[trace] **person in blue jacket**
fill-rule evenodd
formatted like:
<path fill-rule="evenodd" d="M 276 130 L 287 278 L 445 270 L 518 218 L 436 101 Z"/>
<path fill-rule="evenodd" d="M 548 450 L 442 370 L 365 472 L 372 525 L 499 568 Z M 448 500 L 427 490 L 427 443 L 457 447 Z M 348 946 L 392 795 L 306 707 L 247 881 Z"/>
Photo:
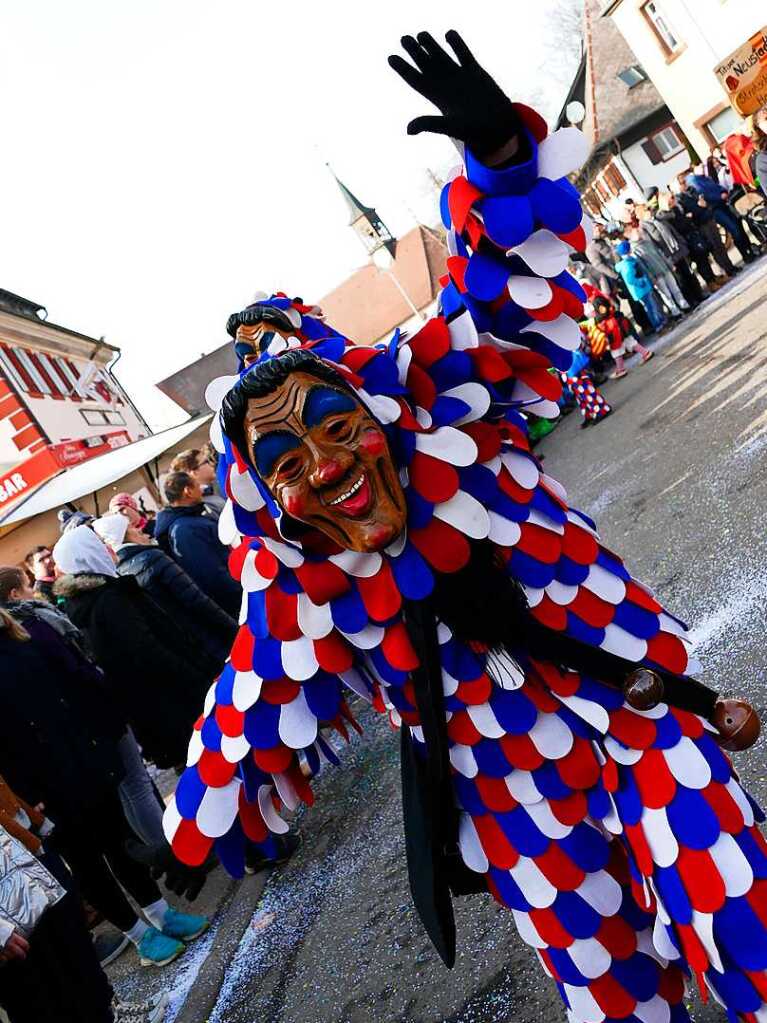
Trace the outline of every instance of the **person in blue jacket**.
<path fill-rule="evenodd" d="M 654 290 L 650 276 L 640 259 L 632 254 L 630 242 L 624 240 L 617 245 L 615 251 L 620 258 L 615 267 L 625 284 L 632 298 L 643 306 L 655 331 L 661 330 L 665 326 L 666 321 Z"/>
<path fill-rule="evenodd" d="M 228 549 L 219 541 L 217 520 L 207 512 L 200 483 L 186 472 L 171 472 L 164 481 L 164 491 L 168 506 L 158 514 L 154 535 L 160 546 L 172 556 L 203 592 L 230 616 L 236 619 L 239 615 L 242 598 L 241 588 L 231 577 L 228 567 Z"/>
<path fill-rule="evenodd" d="M 756 257 L 749 239 L 739 218 L 727 204 L 725 200 L 726 194 L 721 187 L 705 174 L 690 173 L 686 179 L 687 186 L 697 193 L 712 210 L 715 222 L 722 227 L 730 234 L 737 249 L 746 263 L 752 262 Z"/>

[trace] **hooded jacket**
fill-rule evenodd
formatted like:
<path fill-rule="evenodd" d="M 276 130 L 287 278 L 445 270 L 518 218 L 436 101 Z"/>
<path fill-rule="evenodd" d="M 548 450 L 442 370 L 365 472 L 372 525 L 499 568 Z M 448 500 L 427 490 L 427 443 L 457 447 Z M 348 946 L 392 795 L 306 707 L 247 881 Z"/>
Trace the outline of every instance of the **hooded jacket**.
<path fill-rule="evenodd" d="M 171 557 L 155 545 L 127 544 L 118 549 L 118 575 L 133 576 L 141 587 L 175 622 L 185 633 L 190 643 L 214 661 L 214 670 L 219 671 L 228 654 L 238 627 L 236 620 L 224 612 Z"/>
<path fill-rule="evenodd" d="M 60 901 L 66 894 L 65 890 L 36 857 L 7 831 L 0 826 L 0 949 L 4 946 L 15 931 L 29 939 L 46 910 Z"/>
<path fill-rule="evenodd" d="M 228 550 L 219 540 L 217 523 L 202 504 L 184 507 L 176 506 L 163 509 L 157 517 L 155 537 L 160 545 L 171 555 L 204 593 L 229 615 L 236 618 L 239 614 L 242 597 L 241 590 L 232 579 L 228 567 Z"/>
<path fill-rule="evenodd" d="M 81 573 L 62 577 L 56 584 L 56 595 L 63 600 L 66 613 L 87 639 L 91 654 L 104 672 L 106 684 L 133 729 L 146 757 L 161 767 L 170 767 L 183 761 L 190 732 L 212 677 L 208 665 L 201 665 L 183 634 L 171 618 L 144 593 L 133 576 L 111 578 L 100 574 Z"/>
<path fill-rule="evenodd" d="M 635 256 L 629 254 L 620 259 L 615 268 L 623 280 L 632 298 L 636 301 L 640 301 L 653 291 L 653 286 L 642 261 Z"/>

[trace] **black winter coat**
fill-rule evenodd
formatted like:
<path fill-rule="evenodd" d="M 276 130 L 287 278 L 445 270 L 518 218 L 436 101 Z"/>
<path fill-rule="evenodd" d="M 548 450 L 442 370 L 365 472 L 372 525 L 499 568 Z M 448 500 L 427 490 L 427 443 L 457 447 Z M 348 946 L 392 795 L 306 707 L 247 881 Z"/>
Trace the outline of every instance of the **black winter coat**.
<path fill-rule="evenodd" d="M 149 545 L 129 544 L 119 549 L 117 571 L 122 576 L 134 576 L 140 587 L 167 613 L 185 634 L 192 646 L 211 659 L 215 671 L 220 670 L 229 653 L 238 628 L 237 621 L 228 615 L 204 593 L 188 574 L 167 554 L 157 546 Z"/>
<path fill-rule="evenodd" d="M 214 675 L 199 665 L 199 659 L 173 621 L 151 599 L 131 576 L 111 578 L 103 575 L 79 574 L 62 577 L 56 584 L 56 595 L 64 601 L 64 611 L 86 637 L 92 655 L 104 672 L 107 686 L 123 710 L 146 757 L 161 767 L 174 766 L 184 761 L 193 724 L 202 711 L 205 695 Z"/>
<path fill-rule="evenodd" d="M 228 567 L 228 550 L 218 538 L 218 526 L 216 520 L 206 512 L 204 503 L 192 506 L 164 508 L 158 515 L 155 536 L 158 542 L 179 564 L 198 586 L 228 614 L 238 618 L 242 599 L 242 589 L 231 577 Z"/>
<path fill-rule="evenodd" d="M 123 774 L 116 746 L 126 729 L 125 721 L 105 683 L 102 673 L 40 618 L 24 618 L 24 626 L 32 638 L 28 641 L 13 640 L 5 629 L 0 627 L 0 772 L 14 791 L 31 804 L 44 802 L 47 815 L 58 824 L 77 824 L 101 803 L 109 791 L 114 792 Z"/>

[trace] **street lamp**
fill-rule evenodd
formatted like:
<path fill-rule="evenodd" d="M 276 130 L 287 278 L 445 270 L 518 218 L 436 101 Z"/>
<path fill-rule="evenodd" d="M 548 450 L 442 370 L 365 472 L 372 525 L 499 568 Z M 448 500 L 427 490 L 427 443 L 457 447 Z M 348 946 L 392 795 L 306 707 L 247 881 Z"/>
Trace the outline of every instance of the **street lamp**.
<path fill-rule="evenodd" d="M 394 270 L 394 257 L 388 246 L 382 244 L 371 252 L 371 259 L 379 271 L 387 275 L 394 284 L 403 299 L 412 312 L 421 322 L 425 322 L 425 317 L 412 300 L 404 287 L 397 277 Z"/>

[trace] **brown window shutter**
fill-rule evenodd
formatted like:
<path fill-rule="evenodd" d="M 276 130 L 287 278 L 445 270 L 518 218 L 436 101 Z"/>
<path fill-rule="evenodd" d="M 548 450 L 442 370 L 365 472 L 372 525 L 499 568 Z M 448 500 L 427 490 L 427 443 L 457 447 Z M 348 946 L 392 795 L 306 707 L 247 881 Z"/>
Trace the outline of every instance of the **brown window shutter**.
<path fill-rule="evenodd" d="M 644 151 L 653 165 L 656 165 L 662 162 L 662 157 L 660 152 L 653 139 L 649 138 L 641 143 L 641 146 Z"/>

